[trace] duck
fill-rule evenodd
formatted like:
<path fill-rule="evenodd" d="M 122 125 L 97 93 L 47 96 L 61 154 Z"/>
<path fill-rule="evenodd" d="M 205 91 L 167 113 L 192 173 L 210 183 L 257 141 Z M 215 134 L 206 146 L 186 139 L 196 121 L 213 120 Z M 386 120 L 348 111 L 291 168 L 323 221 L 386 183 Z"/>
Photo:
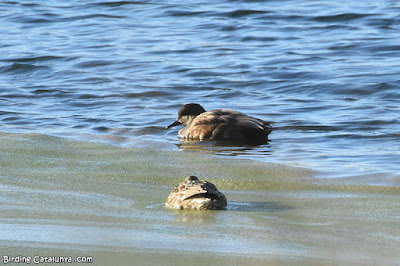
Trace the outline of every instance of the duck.
<path fill-rule="evenodd" d="M 166 201 L 165 206 L 170 209 L 190 210 L 221 210 L 226 208 L 227 204 L 227 200 L 224 194 L 219 191 L 213 183 L 207 181 L 203 181 L 199 180 L 196 176 L 187 176 L 183 182 L 175 186 Z"/>
<path fill-rule="evenodd" d="M 180 107 L 176 121 L 167 127 L 168 128 L 180 125 L 184 126 L 178 133 L 179 138 L 186 140 L 197 140 L 201 141 L 206 140 L 214 140 L 219 141 L 230 140 L 251 143 L 266 143 L 268 140 L 268 135 L 272 132 L 271 122 L 262 120 L 236 111 L 225 109 L 218 109 L 207 111 L 199 104 L 195 103 L 189 103 Z"/>

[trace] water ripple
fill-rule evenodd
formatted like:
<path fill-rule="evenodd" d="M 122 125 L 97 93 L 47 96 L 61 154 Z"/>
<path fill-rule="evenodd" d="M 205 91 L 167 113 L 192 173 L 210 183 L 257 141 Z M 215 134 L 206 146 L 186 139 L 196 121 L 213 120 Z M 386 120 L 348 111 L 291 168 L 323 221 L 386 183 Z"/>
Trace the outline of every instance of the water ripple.
<path fill-rule="evenodd" d="M 127 5 L 143 5 L 148 4 L 148 3 L 141 1 L 111 1 L 109 2 L 92 3 L 89 5 L 98 6 L 115 7 L 119 7 Z"/>
<path fill-rule="evenodd" d="M 334 22 L 345 22 L 355 20 L 362 18 L 366 18 L 365 17 L 377 15 L 378 14 L 370 14 L 350 13 L 342 13 L 344 14 L 339 14 L 323 16 L 318 16 L 311 18 L 314 20 L 320 22 L 325 22 L 329 23 Z"/>
<path fill-rule="evenodd" d="M 25 74 L 41 70 L 48 70 L 51 68 L 50 67 L 43 65 L 42 66 L 38 65 L 23 63 L 13 63 L 9 65 L 4 67 L 0 67 L 0 72 L 14 74 Z"/>
<path fill-rule="evenodd" d="M 320 169 L 342 169 L 343 165 L 353 166 L 355 162 L 342 155 L 350 151 L 357 150 L 360 173 L 371 168 L 386 172 L 394 168 L 398 149 L 400 83 L 398 58 L 400 38 L 398 32 L 400 22 L 399 3 L 391 1 L 335 1 L 307 1 L 300 5 L 293 1 L 269 1 L 239 0 L 187 3 L 171 0 L 165 2 L 145 1 L 71 1 L 30 2 L 10 1 L 0 3 L 0 18 L 2 39 L 0 61 L 1 82 L 0 87 L 0 119 L 8 131 L 34 131 L 40 129 L 47 133 L 75 130 L 80 133 L 113 134 L 120 129 L 131 131 L 122 138 L 133 138 L 146 135 L 175 146 L 178 142 L 176 130 L 160 131 L 175 118 L 180 105 L 189 102 L 200 102 L 206 109 L 229 108 L 275 122 L 270 145 L 240 152 L 240 156 L 260 160 L 305 164 Z M 379 157 L 380 149 L 385 150 L 386 156 Z"/>

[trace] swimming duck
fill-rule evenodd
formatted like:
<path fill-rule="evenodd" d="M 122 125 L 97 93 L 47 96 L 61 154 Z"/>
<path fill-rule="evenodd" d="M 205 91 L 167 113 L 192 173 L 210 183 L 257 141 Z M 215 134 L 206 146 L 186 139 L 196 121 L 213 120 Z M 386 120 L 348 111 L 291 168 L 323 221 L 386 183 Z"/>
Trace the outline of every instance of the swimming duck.
<path fill-rule="evenodd" d="M 177 120 L 166 128 L 170 128 L 181 124 L 185 127 L 179 130 L 178 135 L 180 138 L 188 140 L 236 140 L 246 142 L 252 142 L 263 143 L 268 141 L 268 136 L 272 129 L 269 122 L 256 118 L 252 117 L 236 111 L 224 109 L 219 109 L 207 111 L 200 105 L 195 103 L 190 103 L 182 106 L 179 110 Z"/>
<path fill-rule="evenodd" d="M 207 181 L 201 181 L 195 176 L 189 176 L 181 183 L 174 187 L 165 204 L 167 208 L 176 209 L 182 209 L 205 210 L 219 210 L 224 209 L 227 205 L 227 201 L 225 195 L 218 191 L 215 185 Z"/>

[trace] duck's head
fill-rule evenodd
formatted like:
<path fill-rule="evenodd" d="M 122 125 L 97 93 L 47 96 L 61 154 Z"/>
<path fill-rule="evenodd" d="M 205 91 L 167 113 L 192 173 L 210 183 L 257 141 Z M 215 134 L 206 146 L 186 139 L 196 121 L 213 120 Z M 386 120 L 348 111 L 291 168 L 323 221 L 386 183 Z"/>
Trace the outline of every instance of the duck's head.
<path fill-rule="evenodd" d="M 191 104 L 186 104 L 181 107 L 178 112 L 178 116 L 176 121 L 166 128 L 170 128 L 179 125 L 183 124 L 182 125 L 186 126 L 191 123 L 194 118 L 198 115 L 204 112 L 205 112 L 205 110 L 201 105 L 193 103 L 189 103 Z"/>
<path fill-rule="evenodd" d="M 198 183 L 199 181 L 199 179 L 195 176 L 188 176 L 184 181 L 185 184 L 190 185 L 194 185 Z"/>

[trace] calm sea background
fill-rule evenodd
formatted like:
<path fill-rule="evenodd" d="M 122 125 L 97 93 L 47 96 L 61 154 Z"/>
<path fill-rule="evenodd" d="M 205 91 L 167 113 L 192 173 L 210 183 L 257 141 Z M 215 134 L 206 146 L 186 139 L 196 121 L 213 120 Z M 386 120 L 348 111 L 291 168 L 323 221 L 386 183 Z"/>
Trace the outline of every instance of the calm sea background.
<path fill-rule="evenodd" d="M 0 131 L 50 134 L 76 139 L 89 139 L 116 145 L 147 147 L 170 150 L 196 148 L 225 157 L 231 156 L 305 167 L 318 171 L 320 177 L 341 177 L 366 176 L 371 184 L 384 184 L 399 185 L 398 174 L 400 158 L 400 2 L 388 0 L 368 1 L 311 1 L 254 1 L 250 0 L 180 1 L 22 1 L 1 1 L 0 6 Z M 181 145 L 177 137 L 177 129 L 165 129 L 175 118 L 180 105 L 190 102 L 200 103 L 208 110 L 218 108 L 234 109 L 276 123 L 268 144 L 255 147 L 224 147 L 205 144 Z"/>

